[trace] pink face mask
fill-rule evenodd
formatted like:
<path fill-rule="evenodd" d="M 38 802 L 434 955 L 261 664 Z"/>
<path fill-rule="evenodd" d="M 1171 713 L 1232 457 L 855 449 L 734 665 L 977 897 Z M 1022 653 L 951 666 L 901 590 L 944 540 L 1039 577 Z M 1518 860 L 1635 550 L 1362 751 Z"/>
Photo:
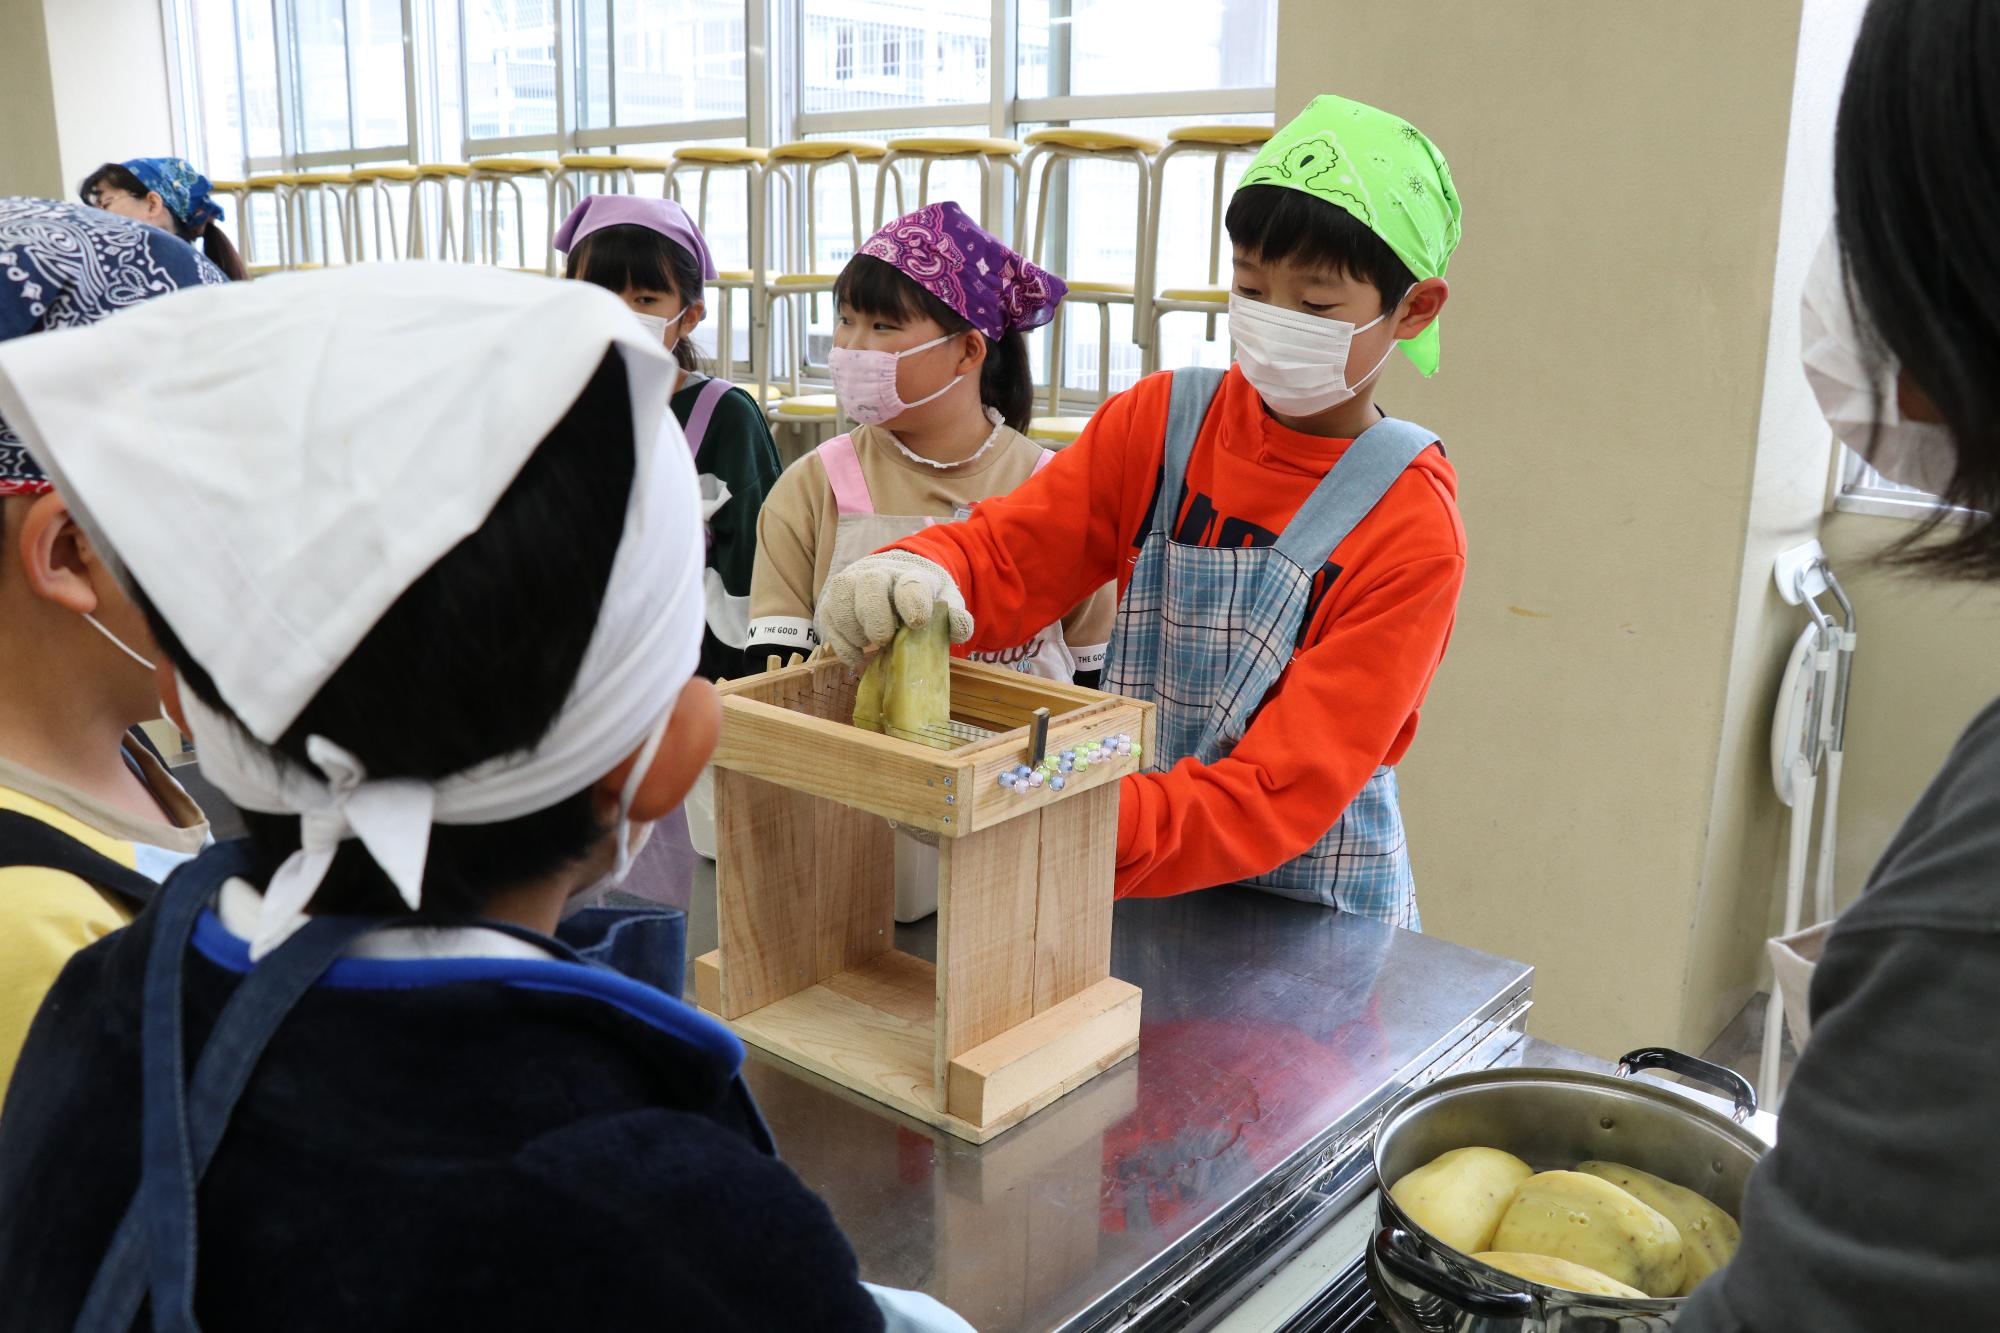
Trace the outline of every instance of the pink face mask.
<path fill-rule="evenodd" d="M 901 352 L 834 348 L 829 355 L 829 369 L 843 413 L 860 425 L 879 425 L 938 398 L 955 387 L 965 376 L 956 376 L 938 390 L 911 403 L 900 400 L 897 379 L 899 360 L 944 344 L 956 335 L 949 334 Z"/>

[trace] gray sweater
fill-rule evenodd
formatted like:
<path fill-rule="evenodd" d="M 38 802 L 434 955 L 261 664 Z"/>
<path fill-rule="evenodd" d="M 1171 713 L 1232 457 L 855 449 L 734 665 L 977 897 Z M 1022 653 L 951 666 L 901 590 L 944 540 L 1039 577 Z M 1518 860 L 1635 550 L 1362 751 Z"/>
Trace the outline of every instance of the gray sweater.
<path fill-rule="evenodd" d="M 1886 851 L 1861 897 L 1837 922 L 1811 986 L 1812 1035 L 1784 1103 L 1779 1143 L 1754 1172 L 1745 1198 L 1742 1247 L 1734 1263 L 1700 1289 L 1676 1324 L 1676 1333 L 1902 1333 L 2000 1329 L 2000 703 L 1976 718 Z"/>

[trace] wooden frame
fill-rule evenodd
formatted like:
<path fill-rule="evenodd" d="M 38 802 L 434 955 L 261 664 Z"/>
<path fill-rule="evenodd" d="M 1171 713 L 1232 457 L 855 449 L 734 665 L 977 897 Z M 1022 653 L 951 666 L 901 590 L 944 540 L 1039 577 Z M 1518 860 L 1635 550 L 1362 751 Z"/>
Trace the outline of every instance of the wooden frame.
<path fill-rule="evenodd" d="M 1140 766 L 1133 756 L 1108 757 L 1066 776 L 1064 790 L 1004 788 L 1000 774 L 1029 761 L 1036 710 L 1050 712 L 1046 751 L 1055 754 L 1125 734 L 1147 751 L 1153 743 L 1153 706 L 963 660 L 952 662 L 952 714 L 965 743 L 940 750 L 853 727 L 854 681 L 842 663 L 823 659 L 724 685 L 722 736 L 715 755 L 720 948 L 695 962 L 697 1000 L 750 1043 L 962 1138 L 981 1143 L 1136 1051 L 1141 993 L 1108 974 L 1119 777 Z M 887 821 L 939 841 L 940 883 L 937 964 L 894 950 L 893 831 Z"/>

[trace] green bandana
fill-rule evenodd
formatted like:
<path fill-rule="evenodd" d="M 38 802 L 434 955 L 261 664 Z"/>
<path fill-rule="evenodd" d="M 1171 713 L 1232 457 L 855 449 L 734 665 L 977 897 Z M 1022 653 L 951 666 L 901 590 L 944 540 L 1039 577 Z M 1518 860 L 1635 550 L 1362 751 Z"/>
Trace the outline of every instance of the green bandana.
<path fill-rule="evenodd" d="M 1382 239 L 1419 280 L 1442 276 L 1460 237 L 1461 206 L 1444 157 L 1424 134 L 1398 116 L 1337 96 L 1323 94 L 1269 140 L 1247 170 L 1238 185 L 1275 185 L 1295 188 L 1343 208 Z M 1439 326 L 1435 320 L 1419 337 L 1401 343 L 1407 357 L 1427 376 L 1439 367 Z"/>

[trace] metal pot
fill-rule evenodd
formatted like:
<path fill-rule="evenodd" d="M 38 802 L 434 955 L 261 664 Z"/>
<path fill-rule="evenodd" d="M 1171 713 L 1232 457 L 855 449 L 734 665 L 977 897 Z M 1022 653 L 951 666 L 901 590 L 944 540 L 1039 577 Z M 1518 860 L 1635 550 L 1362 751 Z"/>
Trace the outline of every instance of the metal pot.
<path fill-rule="evenodd" d="M 1504 1273 L 1440 1242 L 1415 1223 L 1390 1197 L 1389 1185 L 1448 1150 L 1487 1145 L 1514 1153 L 1539 1170 L 1570 1169 L 1585 1159 L 1623 1162 L 1694 1190 L 1739 1217 L 1745 1183 L 1766 1146 L 1742 1126 L 1757 1109 L 1752 1085 L 1730 1070 L 1669 1050 L 1645 1047 L 1621 1059 L 1616 1077 L 1570 1070 L 1519 1068 L 1452 1075 L 1408 1094 L 1387 1111 L 1373 1145 L 1381 1227 L 1368 1248 L 1366 1270 L 1379 1306 L 1403 1333 L 1652 1333 L 1672 1326 L 1685 1298 L 1622 1299 L 1569 1292 Z M 1631 1074 L 1654 1067 L 1697 1080 L 1723 1092 L 1734 1104 L 1733 1120 L 1658 1085 L 1630 1080 Z"/>

